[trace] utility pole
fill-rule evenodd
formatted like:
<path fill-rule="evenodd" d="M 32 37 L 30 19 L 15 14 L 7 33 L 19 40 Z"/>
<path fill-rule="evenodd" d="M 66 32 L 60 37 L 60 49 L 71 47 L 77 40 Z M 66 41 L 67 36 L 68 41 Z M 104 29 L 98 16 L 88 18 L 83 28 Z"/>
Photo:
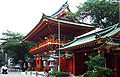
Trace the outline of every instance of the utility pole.
<path fill-rule="evenodd" d="M 120 25 L 120 1 L 118 1 L 119 3 L 119 27 Z"/>
<path fill-rule="evenodd" d="M 59 49 L 60 47 L 60 23 L 58 19 L 58 35 L 59 45 Z M 58 71 L 60 71 L 60 49 L 59 52 L 59 62 Z"/>

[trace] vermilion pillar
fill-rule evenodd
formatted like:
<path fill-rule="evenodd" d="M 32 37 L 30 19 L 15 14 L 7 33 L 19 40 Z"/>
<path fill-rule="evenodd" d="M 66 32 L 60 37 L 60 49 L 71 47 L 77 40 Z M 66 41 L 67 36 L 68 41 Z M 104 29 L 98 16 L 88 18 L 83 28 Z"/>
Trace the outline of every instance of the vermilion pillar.
<path fill-rule="evenodd" d="M 37 60 L 36 61 L 36 67 L 39 67 L 37 66 L 38 64 L 38 60 Z M 36 56 L 36 60 L 37 58 Z"/>
<path fill-rule="evenodd" d="M 41 59 L 40 59 L 39 60 L 39 68 L 41 68 Z M 39 55 L 39 59 L 40 57 Z"/>
<path fill-rule="evenodd" d="M 120 55 L 116 54 L 114 56 L 114 77 L 120 77 Z"/>
<path fill-rule="evenodd" d="M 47 69 L 49 69 L 49 61 L 47 61 L 48 65 L 47 64 Z"/>
<path fill-rule="evenodd" d="M 75 53 L 73 53 L 73 75 L 75 75 Z"/>

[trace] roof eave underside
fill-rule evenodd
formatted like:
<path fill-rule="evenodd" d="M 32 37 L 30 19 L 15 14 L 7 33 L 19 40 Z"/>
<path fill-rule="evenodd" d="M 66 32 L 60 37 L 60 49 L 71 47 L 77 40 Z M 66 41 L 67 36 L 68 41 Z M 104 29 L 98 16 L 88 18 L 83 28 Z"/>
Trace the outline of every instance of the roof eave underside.
<path fill-rule="evenodd" d="M 25 36 L 22 41 L 29 41 L 27 39 L 30 34 L 34 31 L 37 26 L 39 26 L 39 25 L 44 18 L 45 17 L 42 17 L 38 24 Z"/>
<path fill-rule="evenodd" d="M 62 20 L 54 18 L 52 18 L 48 16 L 42 16 L 42 17 L 39 23 L 34 27 L 32 31 L 31 31 L 24 37 L 23 41 L 27 40 L 29 37 L 28 36 L 33 34 L 35 31 L 33 30 L 37 29 L 35 28 L 39 26 L 40 28 L 40 23 L 43 22 L 47 22 L 42 20 L 50 20 L 61 23 L 68 24 L 75 26 L 78 26 L 92 28 L 96 28 L 94 26 L 83 24 L 72 22 Z M 33 31 L 34 31 L 34 32 L 33 33 Z"/>

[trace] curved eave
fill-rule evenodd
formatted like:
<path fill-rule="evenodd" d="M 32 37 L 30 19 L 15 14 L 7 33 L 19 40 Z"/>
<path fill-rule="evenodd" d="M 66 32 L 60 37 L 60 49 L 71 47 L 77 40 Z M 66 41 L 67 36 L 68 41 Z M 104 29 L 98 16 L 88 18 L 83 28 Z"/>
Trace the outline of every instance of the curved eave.
<path fill-rule="evenodd" d="M 43 16 L 40 21 L 28 34 L 24 37 L 22 41 L 32 41 L 28 39 L 33 35 L 31 34 L 34 34 L 39 28 L 39 26 L 40 28 L 42 24 L 45 24 L 43 23 L 47 21 Z"/>
<path fill-rule="evenodd" d="M 96 28 L 94 26 L 83 24 L 73 22 L 62 20 L 50 17 L 51 16 L 46 16 L 47 19 L 58 22 L 68 24 L 72 24 L 70 25 L 77 26 L 85 27 Z"/>
<path fill-rule="evenodd" d="M 68 45 L 62 48 L 60 48 L 61 51 L 68 50 L 75 49 L 79 47 L 80 48 L 81 47 L 82 48 L 86 46 L 90 46 L 95 43 L 96 43 L 96 40 L 94 35 L 90 35 L 92 36 L 81 39 L 77 39 L 71 42 L 70 41 L 70 45 L 68 42 Z"/>
<path fill-rule="evenodd" d="M 120 32 L 120 26 L 119 28 L 117 23 L 116 25 L 114 25 L 112 30 L 108 31 L 104 30 L 93 33 L 89 34 L 88 32 L 88 35 L 84 36 L 82 34 L 80 38 L 80 35 L 79 37 L 74 39 L 74 40 L 69 43 L 68 43 L 65 45 L 63 46 L 65 47 L 58 49 L 62 51 L 78 48 L 76 47 L 81 47 L 85 45 L 86 46 L 90 46 L 90 45 L 93 41 L 95 44 L 95 41 L 104 39 L 107 39 L 107 37 L 113 37 L 114 35 L 114 38 L 116 34 Z M 95 33 L 101 33 L 99 34 L 103 33 L 105 34 L 101 36 L 100 39 L 96 39 L 96 37 Z M 111 29 L 111 28 L 110 27 L 110 29 Z M 98 41 L 98 42 L 99 42 L 100 41 Z"/>
<path fill-rule="evenodd" d="M 98 44 L 98 42 L 96 41 L 92 41 L 90 42 L 89 42 L 82 44 L 69 47 L 60 48 L 59 50 L 62 51 L 70 51 L 82 48 L 94 46 Z"/>
<path fill-rule="evenodd" d="M 57 43 L 53 42 L 49 42 L 33 50 L 30 50 L 29 53 L 36 54 L 42 54 L 42 53 L 50 51 L 52 49 L 47 49 L 47 47 L 51 48 L 60 46 L 58 45 L 60 44 L 56 42 Z M 63 43 L 61 44 L 60 45 L 61 45 L 65 44 Z"/>
<path fill-rule="evenodd" d="M 27 40 L 25 41 L 33 41 L 28 39 L 32 38 L 33 35 L 38 33 L 36 32 L 41 30 L 39 29 L 42 29 L 42 27 L 44 24 L 51 23 L 51 22 L 54 23 L 58 24 L 59 21 L 61 24 L 65 24 L 70 25 L 74 27 L 82 27 L 95 28 L 94 26 L 93 26 L 82 24 L 72 22 L 61 20 L 60 20 L 46 16 L 43 16 L 41 20 L 35 27 L 36 28 L 32 28 L 34 29 L 24 37 L 23 40 L 23 41 Z M 56 24 L 56 26 L 57 26 L 57 25 Z"/>

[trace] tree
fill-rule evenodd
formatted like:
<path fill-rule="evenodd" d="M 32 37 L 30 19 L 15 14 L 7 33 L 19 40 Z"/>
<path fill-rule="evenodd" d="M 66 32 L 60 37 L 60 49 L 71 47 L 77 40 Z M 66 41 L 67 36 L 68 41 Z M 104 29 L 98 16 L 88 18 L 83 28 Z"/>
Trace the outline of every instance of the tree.
<path fill-rule="evenodd" d="M 85 62 L 85 64 L 89 65 L 88 66 L 88 70 L 94 70 L 94 66 L 99 66 L 104 67 L 105 63 L 105 59 L 103 54 L 97 54 L 99 55 L 95 54 L 90 54 L 92 55 L 88 56 L 90 60 Z"/>
<path fill-rule="evenodd" d="M 85 62 L 85 64 L 89 65 L 88 66 L 88 70 L 85 74 L 84 72 L 84 77 L 107 77 L 105 76 L 109 77 L 113 77 L 113 71 L 110 69 L 106 67 L 105 66 L 105 59 L 103 54 L 97 54 L 99 55 L 93 54 L 92 54 L 89 56 L 90 60 Z M 81 77 L 81 76 L 80 75 L 80 77 Z"/>
<path fill-rule="evenodd" d="M 1 47 L 2 47 L 4 52 L 8 54 L 11 58 L 14 58 L 14 62 L 17 63 L 17 61 L 22 60 L 24 61 L 25 60 L 25 56 L 24 55 L 28 52 L 31 47 L 35 46 L 35 44 L 31 42 L 26 41 L 22 41 L 22 40 L 24 36 L 19 33 L 12 32 L 10 31 L 6 31 L 8 32 L 3 32 L 2 34 L 3 36 L 0 40 L 4 40 L 3 41 L 1 45 Z"/>
<path fill-rule="evenodd" d="M 111 2 L 104 0 L 86 0 L 88 1 L 83 4 L 84 5 L 80 5 L 78 6 L 78 10 L 77 12 L 72 14 L 72 16 L 73 16 L 79 19 L 80 20 L 84 20 L 90 18 L 92 24 L 96 26 L 103 27 L 104 27 L 104 28 L 108 26 L 113 25 L 119 22 L 119 3 L 117 2 Z"/>

